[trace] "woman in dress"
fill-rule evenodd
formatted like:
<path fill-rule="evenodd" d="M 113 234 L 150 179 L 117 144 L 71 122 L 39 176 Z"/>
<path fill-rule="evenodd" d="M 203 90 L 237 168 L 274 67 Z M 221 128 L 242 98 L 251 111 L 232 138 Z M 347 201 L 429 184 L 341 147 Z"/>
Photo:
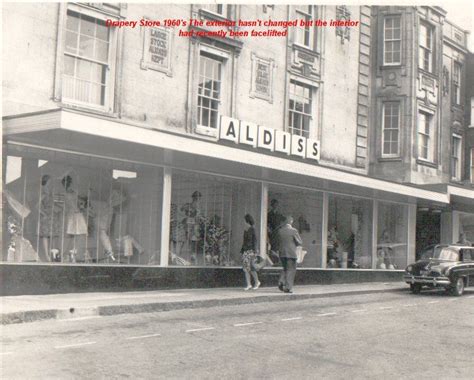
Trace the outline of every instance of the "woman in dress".
<path fill-rule="evenodd" d="M 256 272 L 254 265 L 256 258 L 257 244 L 257 240 L 254 225 L 255 223 L 253 218 L 250 214 L 246 214 L 244 218 L 245 220 L 245 228 L 243 238 L 243 242 L 241 250 L 242 259 L 243 265 L 243 269 L 247 286 L 245 288 L 246 291 L 252 289 L 251 280 L 252 276 L 254 280 L 254 285 L 253 289 L 255 290 L 259 288 L 261 284 L 258 278 L 257 270 Z"/>

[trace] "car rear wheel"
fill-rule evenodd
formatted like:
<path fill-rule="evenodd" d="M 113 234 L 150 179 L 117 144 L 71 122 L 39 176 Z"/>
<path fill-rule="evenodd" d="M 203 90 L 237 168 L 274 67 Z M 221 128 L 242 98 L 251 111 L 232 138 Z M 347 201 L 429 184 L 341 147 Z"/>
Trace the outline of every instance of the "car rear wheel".
<path fill-rule="evenodd" d="M 451 294 L 455 296 L 460 296 L 463 294 L 464 290 L 464 279 L 461 277 L 459 277 L 455 282 L 452 288 L 451 289 Z"/>
<path fill-rule="evenodd" d="M 413 294 L 419 294 L 421 292 L 422 286 L 421 284 L 410 284 L 410 290 L 411 290 Z"/>

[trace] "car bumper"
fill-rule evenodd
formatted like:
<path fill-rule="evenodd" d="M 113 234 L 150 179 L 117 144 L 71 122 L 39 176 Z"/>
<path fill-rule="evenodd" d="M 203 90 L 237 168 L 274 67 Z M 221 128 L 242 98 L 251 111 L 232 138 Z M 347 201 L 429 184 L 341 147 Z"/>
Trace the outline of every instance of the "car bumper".
<path fill-rule="evenodd" d="M 446 287 L 450 285 L 451 283 L 448 277 L 435 277 L 419 276 L 409 275 L 405 274 L 403 277 L 405 282 L 408 284 L 420 284 L 424 285 L 441 286 Z"/>

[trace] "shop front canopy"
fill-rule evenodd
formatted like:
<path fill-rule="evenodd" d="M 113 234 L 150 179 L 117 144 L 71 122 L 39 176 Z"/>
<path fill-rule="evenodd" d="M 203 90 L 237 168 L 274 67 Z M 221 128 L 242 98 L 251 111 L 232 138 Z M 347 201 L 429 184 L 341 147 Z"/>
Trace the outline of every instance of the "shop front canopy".
<path fill-rule="evenodd" d="M 27 147 L 29 151 L 46 150 L 51 152 L 83 155 L 85 159 L 116 159 L 145 164 L 213 173 L 246 179 L 293 186 L 390 201 L 414 203 L 428 203 L 442 208 L 450 203 L 450 193 L 446 191 L 436 191 L 374 178 L 361 174 L 325 166 L 317 162 L 291 159 L 268 151 L 263 152 L 257 149 L 245 149 L 233 143 L 222 143 L 210 138 L 203 138 L 184 132 L 172 132 L 164 128 L 153 129 L 148 125 L 133 123 L 105 116 L 87 114 L 72 110 L 62 108 L 40 112 L 3 117 L 3 135 L 9 154 L 14 154 L 15 150 Z M 465 199 L 466 195 L 457 193 L 453 195 Z M 472 191 L 468 192 L 468 198 L 472 200 Z"/>

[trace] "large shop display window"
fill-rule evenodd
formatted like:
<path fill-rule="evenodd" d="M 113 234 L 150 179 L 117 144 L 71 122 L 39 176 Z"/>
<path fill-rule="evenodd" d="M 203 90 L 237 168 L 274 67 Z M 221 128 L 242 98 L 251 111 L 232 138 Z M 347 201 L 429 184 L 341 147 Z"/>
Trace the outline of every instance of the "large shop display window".
<path fill-rule="evenodd" d="M 258 249 L 260 238 L 259 233 L 261 198 L 261 185 L 257 183 L 184 171 L 174 170 L 172 180 L 172 194 L 170 224 L 170 265 L 227 266 L 241 266 L 241 251 L 244 232 L 247 227 L 245 223 L 245 215 L 250 214 L 255 222 L 254 227 L 258 241 L 256 245 Z"/>
<path fill-rule="evenodd" d="M 3 181 L 4 191 L 3 244 L 3 261 L 15 262 L 68 263 L 158 265 L 160 241 L 162 200 L 162 169 L 79 155 L 16 147 L 10 149 L 6 161 Z"/>
<path fill-rule="evenodd" d="M 377 252 L 377 256 L 376 269 L 403 269 L 407 264 L 408 234 L 408 205 L 379 202 L 378 207 L 378 229 Z"/>
<path fill-rule="evenodd" d="M 372 268 L 372 236 L 373 202 L 369 200 L 329 194 L 328 215 L 327 252 L 327 268 L 362 268 L 367 269 Z"/>
<path fill-rule="evenodd" d="M 284 223 L 287 216 L 293 217 L 293 227 L 297 229 L 303 241 L 303 248 L 307 253 L 302 264 L 298 264 L 299 267 L 305 267 L 318 268 L 322 267 L 322 245 L 323 193 L 273 185 L 269 187 L 268 197 L 269 201 L 267 219 L 269 252 L 272 260 L 278 261 L 278 258 L 272 256 L 273 247 L 278 246 L 278 228 Z"/>
<path fill-rule="evenodd" d="M 474 242 L 474 214 L 459 212 L 459 233 L 457 243 L 460 244 L 472 245 Z"/>

